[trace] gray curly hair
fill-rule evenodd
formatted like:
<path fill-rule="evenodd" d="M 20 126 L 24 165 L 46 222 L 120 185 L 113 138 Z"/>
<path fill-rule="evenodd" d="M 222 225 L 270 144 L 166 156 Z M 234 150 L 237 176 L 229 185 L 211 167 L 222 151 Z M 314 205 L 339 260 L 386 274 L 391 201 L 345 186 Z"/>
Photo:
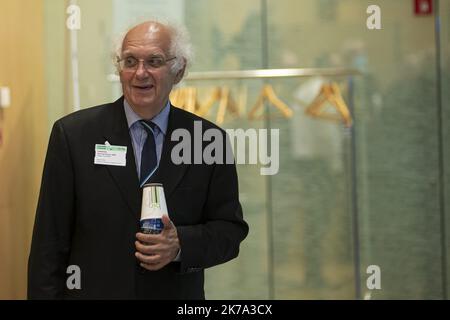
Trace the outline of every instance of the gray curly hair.
<path fill-rule="evenodd" d="M 171 43 L 169 51 L 169 54 L 176 57 L 175 61 L 171 65 L 171 72 L 176 75 L 186 64 L 186 71 L 192 62 L 193 58 L 193 52 L 189 34 L 186 28 L 181 25 L 173 23 L 157 21 L 152 19 L 153 20 L 144 21 L 156 24 L 155 32 L 159 29 L 158 24 L 163 26 L 168 29 L 171 35 Z M 112 55 L 113 63 L 118 73 L 120 70 L 118 61 L 122 54 L 122 49 L 123 41 L 128 32 L 141 23 L 137 23 L 123 31 L 115 42 L 114 45 Z"/>

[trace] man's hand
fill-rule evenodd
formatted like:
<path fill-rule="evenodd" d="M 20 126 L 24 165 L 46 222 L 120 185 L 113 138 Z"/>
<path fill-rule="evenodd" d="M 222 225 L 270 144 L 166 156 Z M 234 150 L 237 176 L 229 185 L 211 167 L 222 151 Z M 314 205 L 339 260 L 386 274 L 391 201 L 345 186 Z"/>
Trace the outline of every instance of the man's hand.
<path fill-rule="evenodd" d="M 167 215 L 163 215 L 162 219 L 164 226 L 164 228 L 160 234 L 151 234 L 137 233 L 136 237 L 139 241 L 134 242 L 137 251 L 135 254 L 136 258 L 141 262 L 140 265 L 144 268 L 151 271 L 155 271 L 160 269 L 175 259 L 180 249 L 179 241 L 176 228 Z"/>

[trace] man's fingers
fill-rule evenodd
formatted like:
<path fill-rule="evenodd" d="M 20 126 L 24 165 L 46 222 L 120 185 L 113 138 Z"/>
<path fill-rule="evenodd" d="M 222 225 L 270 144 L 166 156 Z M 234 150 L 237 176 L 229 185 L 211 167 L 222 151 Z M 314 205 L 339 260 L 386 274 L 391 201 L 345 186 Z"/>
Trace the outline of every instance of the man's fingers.
<path fill-rule="evenodd" d="M 137 251 L 141 253 L 149 255 L 158 253 L 159 245 L 147 245 L 142 243 L 138 241 L 135 241 L 135 246 Z"/>
<path fill-rule="evenodd" d="M 161 238 L 159 234 L 145 234 L 140 232 L 136 234 L 136 238 L 143 243 L 155 243 L 160 242 L 160 238 Z"/>
<path fill-rule="evenodd" d="M 164 226 L 164 230 L 165 228 L 166 230 L 174 228 L 173 222 L 170 219 L 168 215 L 163 215 L 162 217 L 162 221 Z"/>
<path fill-rule="evenodd" d="M 138 260 L 143 263 L 150 264 L 156 264 L 160 262 L 161 258 L 161 256 L 156 254 L 154 255 L 148 256 L 150 255 L 145 255 L 139 252 L 136 252 L 135 255 Z"/>

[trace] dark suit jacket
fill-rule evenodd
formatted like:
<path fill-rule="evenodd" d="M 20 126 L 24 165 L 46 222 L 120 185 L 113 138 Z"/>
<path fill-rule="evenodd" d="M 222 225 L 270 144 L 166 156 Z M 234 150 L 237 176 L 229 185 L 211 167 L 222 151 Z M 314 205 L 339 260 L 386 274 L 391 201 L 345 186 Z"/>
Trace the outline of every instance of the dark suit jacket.
<path fill-rule="evenodd" d="M 123 97 L 115 102 L 83 110 L 67 116 L 55 122 L 50 138 L 44 169 L 34 228 L 28 268 L 28 297 L 40 299 L 54 298 L 113 299 L 204 299 L 204 268 L 223 263 L 238 256 L 240 243 L 248 234 L 248 226 L 243 219 L 242 210 L 238 198 L 238 182 L 235 164 L 187 164 L 175 165 L 171 160 L 171 151 L 176 143 L 170 139 L 173 130 L 179 128 L 187 129 L 193 137 L 194 120 L 201 121 L 203 129 L 217 128 L 214 124 L 171 105 L 168 128 L 163 147 L 159 168 L 149 182 L 161 182 L 164 187 L 170 217 L 177 228 L 181 249 L 181 262 L 173 262 L 158 271 L 145 271 L 139 266 L 135 254 L 135 235 L 139 230 L 140 211 L 142 191 L 139 186 L 131 140 L 124 111 Z M 94 144 L 104 144 L 106 140 L 112 145 L 127 146 L 126 167 L 94 165 Z M 69 290 L 66 285 L 67 274 L 65 269 L 70 265 L 78 265 L 81 271 L 81 289 Z"/>

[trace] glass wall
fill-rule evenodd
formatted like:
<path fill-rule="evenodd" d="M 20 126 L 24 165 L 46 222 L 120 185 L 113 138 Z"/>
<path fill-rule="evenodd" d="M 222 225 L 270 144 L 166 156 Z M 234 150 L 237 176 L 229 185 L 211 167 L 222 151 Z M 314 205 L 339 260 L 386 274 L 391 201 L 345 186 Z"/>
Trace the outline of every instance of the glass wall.
<path fill-rule="evenodd" d="M 372 43 L 372 53 L 383 51 L 383 56 L 369 55 L 369 67 L 355 105 L 358 109 L 357 118 L 357 148 L 358 188 L 359 192 L 358 205 L 360 215 L 361 289 L 364 296 L 387 299 L 405 298 L 416 299 L 424 298 L 435 299 L 443 297 L 441 219 L 439 184 L 440 172 L 439 164 L 438 123 L 439 119 L 437 97 L 436 50 L 434 21 L 433 17 L 420 17 L 413 15 L 410 1 L 390 2 L 379 2 L 383 8 L 383 40 L 379 40 L 378 45 L 382 45 L 383 50 L 375 50 L 376 40 L 369 36 L 366 43 Z M 382 273 L 382 290 L 368 291 L 365 285 L 366 268 L 371 264 L 379 265 Z M 398 10 L 412 13 L 399 19 Z"/>
<path fill-rule="evenodd" d="M 260 175 L 261 164 L 238 164 L 241 200 L 250 229 L 249 237 L 243 242 L 239 258 L 206 271 L 206 294 L 209 299 L 424 299 L 444 299 L 449 242 L 445 232 L 450 224 L 449 203 L 444 196 L 450 181 L 448 162 L 448 128 L 450 109 L 449 74 L 450 60 L 450 3 L 439 0 L 441 23 L 440 34 L 435 31 L 435 15 L 415 16 L 412 1 L 367 0 L 252 0 L 244 1 L 194 0 L 146 1 L 104 0 L 98 1 L 78 0 L 82 18 L 81 30 L 77 31 L 80 95 L 81 107 L 87 107 L 113 100 L 120 96 L 120 86 L 109 77 L 114 71 L 109 58 L 113 42 L 118 32 L 133 22 L 147 16 L 164 18 L 185 24 L 190 32 L 196 55 L 190 72 L 271 68 L 358 68 L 363 74 L 338 77 L 313 76 L 309 77 L 235 80 L 184 81 L 180 87 L 193 86 L 199 90 L 199 99 L 205 100 L 215 88 L 227 89 L 238 103 L 239 115 L 227 114 L 221 126 L 227 128 L 279 129 L 279 169 L 276 175 Z M 73 97 L 69 32 L 56 27 L 64 23 L 66 3 L 56 0 L 46 0 L 47 57 L 56 63 L 48 65 L 49 123 L 73 109 Z M 305 114 L 313 89 L 329 81 L 337 82 L 352 112 L 353 126 L 349 128 L 340 123 L 311 118 Z M 263 119 L 250 120 L 248 115 L 264 86 L 270 84 L 276 94 L 294 112 L 291 118 L 281 117 L 273 105 L 265 104 Z M 369 14 L 365 11 L 372 3 L 380 6 L 382 29 L 370 31 L 365 24 Z M 371 280 L 368 266 L 378 266 L 381 273 L 381 289 L 369 289 L 366 282 Z M 217 122 L 218 104 L 205 117 Z M 437 36 L 442 48 L 437 52 Z"/>
<path fill-rule="evenodd" d="M 450 123 L 450 33 L 450 1 L 441 1 L 439 4 L 440 31 L 439 44 L 440 51 L 439 52 L 440 88 L 440 103 L 442 112 L 441 117 L 441 138 L 440 142 L 443 154 L 442 155 L 443 187 L 441 191 L 442 195 L 443 216 L 442 217 L 442 227 L 443 233 L 441 230 L 443 245 L 443 264 L 444 276 L 446 280 L 446 286 L 445 288 L 447 300 L 450 296 L 450 272 L 449 268 L 450 258 L 450 200 L 448 194 L 450 183 L 450 146 L 448 142 Z"/>

